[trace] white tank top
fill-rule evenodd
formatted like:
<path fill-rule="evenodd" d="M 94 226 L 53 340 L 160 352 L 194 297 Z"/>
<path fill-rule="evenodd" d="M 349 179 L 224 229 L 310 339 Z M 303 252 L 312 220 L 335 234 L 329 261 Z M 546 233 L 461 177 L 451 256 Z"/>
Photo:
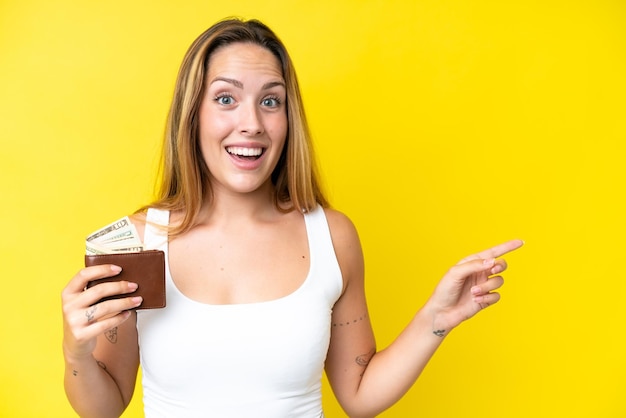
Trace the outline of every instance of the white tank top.
<path fill-rule="evenodd" d="M 147 249 L 161 249 L 166 253 L 166 308 L 138 311 L 137 317 L 143 384 L 145 416 L 149 418 L 197 417 L 238 418 L 317 418 L 323 416 L 321 400 L 321 378 L 329 344 L 332 307 L 342 292 L 342 277 L 334 251 L 324 210 L 320 207 L 304 215 L 310 252 L 310 270 L 303 284 L 290 295 L 271 301 L 245 304 L 213 305 L 193 301 L 181 293 L 172 281 L 169 269 L 167 236 L 157 228 L 147 224 L 144 239 Z M 147 216 L 149 222 L 168 225 L 170 212 L 150 209 Z"/>

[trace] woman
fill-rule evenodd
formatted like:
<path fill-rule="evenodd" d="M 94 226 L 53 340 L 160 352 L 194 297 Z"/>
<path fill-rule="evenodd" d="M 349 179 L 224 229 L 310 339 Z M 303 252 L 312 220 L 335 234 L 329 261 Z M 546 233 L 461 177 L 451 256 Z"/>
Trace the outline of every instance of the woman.
<path fill-rule="evenodd" d="M 65 378 L 66 394 L 80 416 L 119 416 L 131 400 L 141 358 L 145 411 L 147 417 L 321 417 L 321 378 L 324 367 L 337 399 L 350 417 L 373 417 L 396 402 L 410 388 L 446 335 L 461 322 L 500 299 L 494 291 L 502 285 L 506 263 L 498 257 L 521 246 L 521 241 L 511 241 L 462 260 L 443 277 L 430 299 L 389 347 L 377 352 L 366 305 L 362 252 L 356 230 L 348 218 L 329 206 L 320 189 L 296 75 L 286 49 L 272 31 L 260 22 L 231 19 L 216 23 L 192 44 L 181 65 L 168 121 L 160 199 L 131 217 L 147 247 L 167 252 L 167 308 L 156 310 L 132 310 L 141 304 L 141 298 L 129 297 L 97 303 L 104 296 L 133 293 L 137 286 L 128 282 L 105 283 L 84 290 L 89 281 L 118 274 L 121 267 L 108 265 L 85 268 L 74 277 L 63 291 Z"/>

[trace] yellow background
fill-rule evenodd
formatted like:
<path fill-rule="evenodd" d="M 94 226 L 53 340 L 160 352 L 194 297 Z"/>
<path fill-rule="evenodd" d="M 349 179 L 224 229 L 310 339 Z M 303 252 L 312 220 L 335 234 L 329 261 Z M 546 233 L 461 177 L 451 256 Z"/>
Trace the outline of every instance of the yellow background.
<path fill-rule="evenodd" d="M 448 266 L 467 254 L 511 238 L 523 238 L 527 246 L 510 256 L 502 302 L 452 333 L 412 390 L 383 417 L 625 417 L 626 355 L 623 340 L 626 290 L 624 272 L 624 179 L 626 127 L 626 5 L 622 0 L 416 1 L 141 1 L 1 0 L 0 5 L 0 210 L 2 277 L 0 297 L 0 417 L 74 417 L 63 394 L 62 377 L 60 291 L 82 263 L 84 235 L 136 209 L 151 199 L 161 137 L 178 64 L 191 41 L 214 21 L 230 15 L 261 18 L 275 30 L 290 49 L 298 71 L 324 177 L 332 203 L 352 218 L 360 232 L 366 257 L 368 296 L 379 347 L 387 345 L 419 308 Z M 324 399 L 327 417 L 343 416 L 331 395 Z M 126 417 L 141 417 L 141 392 L 137 393 Z"/>

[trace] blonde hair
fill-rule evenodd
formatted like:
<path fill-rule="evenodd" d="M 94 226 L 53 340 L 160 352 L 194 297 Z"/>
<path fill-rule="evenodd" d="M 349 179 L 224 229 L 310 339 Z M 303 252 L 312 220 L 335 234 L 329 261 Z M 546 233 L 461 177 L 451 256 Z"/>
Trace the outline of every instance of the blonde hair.
<path fill-rule="evenodd" d="M 311 210 L 317 205 L 328 208 L 329 204 L 322 192 L 314 157 L 310 134 L 304 111 L 300 90 L 294 67 L 285 47 L 272 30 L 258 20 L 244 20 L 232 18 L 218 22 L 203 33 L 192 43 L 183 60 L 178 74 L 172 103 L 167 120 L 160 173 L 160 187 L 157 200 L 139 211 L 145 211 L 149 207 L 185 212 L 181 222 L 168 228 L 170 236 L 177 236 L 195 227 L 203 202 L 212 195 L 209 179 L 209 170 L 202 156 L 199 141 L 199 110 L 205 90 L 206 77 L 212 53 L 217 49 L 235 43 L 251 43 L 264 47 L 274 54 L 280 63 L 286 85 L 288 130 L 284 149 L 271 177 L 275 189 L 274 200 L 277 209 L 284 212 L 295 210 L 306 212 Z"/>

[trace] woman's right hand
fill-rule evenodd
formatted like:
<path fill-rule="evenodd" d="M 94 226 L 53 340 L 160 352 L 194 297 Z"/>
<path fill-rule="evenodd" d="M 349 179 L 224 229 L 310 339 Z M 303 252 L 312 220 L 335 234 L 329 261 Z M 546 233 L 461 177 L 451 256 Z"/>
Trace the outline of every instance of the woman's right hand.
<path fill-rule="evenodd" d="M 121 267 L 113 265 L 99 265 L 82 269 L 75 275 L 62 292 L 62 302 L 64 326 L 64 333 L 63 344 L 65 355 L 78 359 L 91 355 L 95 349 L 97 336 L 118 326 L 130 317 L 130 310 L 140 305 L 142 301 L 142 297 L 130 297 L 97 302 L 104 297 L 135 292 L 138 284 L 125 281 L 118 281 L 101 283 L 86 289 L 88 282 L 94 280 L 117 275 L 121 272 Z"/>

